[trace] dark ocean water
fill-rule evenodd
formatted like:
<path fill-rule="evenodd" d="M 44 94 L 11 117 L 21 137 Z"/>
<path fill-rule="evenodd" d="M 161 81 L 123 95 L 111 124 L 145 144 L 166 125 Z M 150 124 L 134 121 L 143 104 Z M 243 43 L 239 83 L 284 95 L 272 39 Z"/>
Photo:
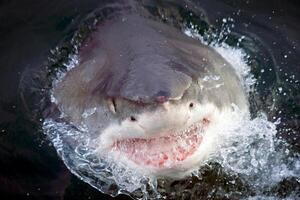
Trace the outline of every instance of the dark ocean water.
<path fill-rule="evenodd" d="M 35 124 L 28 119 L 19 91 L 22 75 L 27 71 L 41 68 L 47 59 L 50 49 L 54 48 L 59 42 L 72 34 L 84 16 L 105 1 L 93 0 L 80 1 L 76 0 L 69 1 L 61 0 L 45 0 L 41 1 L 33 0 L 20 1 L 14 0 L 2 0 L 0 4 L 0 150 L 0 199 L 120 199 L 130 199 L 126 196 L 119 196 L 115 198 L 103 194 L 86 184 L 70 173 L 63 163 L 58 157 L 55 150 L 44 138 L 43 134 L 37 130 Z M 300 109 L 300 97 L 299 82 L 295 84 L 295 80 L 300 80 L 300 5 L 299 1 L 274 0 L 268 1 L 249 0 L 245 1 L 231 0 L 199 0 L 194 2 L 204 10 L 211 24 L 219 26 L 223 18 L 233 17 L 234 21 L 233 32 L 248 36 L 255 40 L 261 49 L 259 59 L 263 66 L 268 66 L 274 70 L 261 74 L 257 73 L 262 69 L 253 69 L 253 73 L 257 78 L 257 90 L 260 97 L 256 102 L 261 102 L 257 107 L 266 111 L 270 119 L 274 116 L 280 115 L 282 122 L 279 128 L 278 137 L 282 137 L 292 145 L 293 151 L 300 152 Z M 272 95 L 280 86 L 286 94 L 276 97 L 276 109 L 270 108 L 268 102 Z M 300 187 L 298 182 L 289 186 L 295 188 Z"/>

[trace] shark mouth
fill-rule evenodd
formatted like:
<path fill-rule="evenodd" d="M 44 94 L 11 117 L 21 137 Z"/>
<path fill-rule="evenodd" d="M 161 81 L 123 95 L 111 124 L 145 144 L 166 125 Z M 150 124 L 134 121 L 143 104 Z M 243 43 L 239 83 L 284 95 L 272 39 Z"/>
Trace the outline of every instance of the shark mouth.
<path fill-rule="evenodd" d="M 117 151 L 138 165 L 151 167 L 159 169 L 164 168 L 169 168 L 174 167 L 195 153 L 198 148 L 202 142 L 203 138 L 203 134 L 207 128 L 211 121 L 204 117 L 201 121 L 194 124 L 187 128 L 187 129 L 176 132 L 177 131 L 170 131 L 165 133 L 160 136 L 152 138 L 128 138 L 120 140 L 115 141 L 112 146 L 113 150 Z"/>

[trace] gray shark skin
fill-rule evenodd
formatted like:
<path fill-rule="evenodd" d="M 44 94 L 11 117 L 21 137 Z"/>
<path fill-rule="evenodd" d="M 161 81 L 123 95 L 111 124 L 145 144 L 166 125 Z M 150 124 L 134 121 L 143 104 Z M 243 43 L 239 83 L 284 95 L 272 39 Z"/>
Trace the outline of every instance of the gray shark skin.
<path fill-rule="evenodd" d="M 230 110 L 233 104 L 241 110 L 248 110 L 248 103 L 241 82 L 234 69 L 227 61 L 212 48 L 201 43 L 200 41 L 187 36 L 179 29 L 154 19 L 131 5 L 126 5 L 118 13 L 97 24 L 96 28 L 84 42 L 78 52 L 79 64 L 68 72 L 61 81 L 54 85 L 52 92 L 56 105 L 66 120 L 76 127 L 86 126 L 89 136 L 99 144 L 99 156 L 103 152 L 114 149 L 123 154 L 137 166 L 145 165 L 155 171 L 165 172 L 165 168 L 171 171 L 179 167 L 181 171 L 189 171 L 189 166 L 200 161 L 187 161 L 195 151 L 190 148 L 183 150 L 178 154 L 167 148 L 159 152 L 164 154 L 164 162 L 161 157 L 155 160 L 154 156 L 150 158 L 132 153 L 127 153 L 128 149 L 143 152 L 143 145 L 151 143 L 147 150 L 155 156 L 163 144 L 149 141 L 164 139 L 170 135 L 183 135 L 197 130 L 206 126 L 213 126 L 214 117 L 225 110 Z M 209 154 L 204 154 L 200 160 L 204 160 Z"/>

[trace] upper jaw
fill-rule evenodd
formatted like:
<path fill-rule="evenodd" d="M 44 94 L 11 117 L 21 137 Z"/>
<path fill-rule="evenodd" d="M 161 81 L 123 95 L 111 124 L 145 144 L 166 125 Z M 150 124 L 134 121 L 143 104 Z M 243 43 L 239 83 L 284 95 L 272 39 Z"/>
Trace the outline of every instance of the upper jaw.
<path fill-rule="evenodd" d="M 200 136 L 203 136 L 204 132 L 203 130 L 208 126 L 210 122 L 210 118 L 202 118 L 197 121 L 192 123 L 187 122 L 179 126 L 173 127 L 166 127 L 158 129 L 155 131 L 153 130 L 149 131 L 144 127 L 138 125 L 134 127 L 130 127 L 126 125 L 122 127 L 115 125 L 111 126 L 103 132 L 99 139 L 101 144 L 100 147 L 107 149 L 111 149 L 116 142 L 124 140 L 137 139 L 151 139 L 167 137 L 171 136 L 174 137 L 180 137 L 191 132 L 197 131 Z"/>
<path fill-rule="evenodd" d="M 124 120 L 120 123 L 110 124 L 101 134 L 98 139 L 100 144 L 101 148 L 110 148 L 116 141 L 121 140 L 137 138 L 144 139 L 156 138 L 171 135 L 169 134 L 177 135 L 184 134 L 187 130 L 193 126 L 201 125 L 207 123 L 210 119 L 215 110 L 216 107 L 212 105 L 199 105 L 199 107 L 194 114 L 186 114 L 188 113 L 185 107 L 175 107 L 165 106 L 165 108 L 162 107 L 161 110 L 153 112 L 146 112 L 138 115 L 136 123 L 129 120 Z"/>

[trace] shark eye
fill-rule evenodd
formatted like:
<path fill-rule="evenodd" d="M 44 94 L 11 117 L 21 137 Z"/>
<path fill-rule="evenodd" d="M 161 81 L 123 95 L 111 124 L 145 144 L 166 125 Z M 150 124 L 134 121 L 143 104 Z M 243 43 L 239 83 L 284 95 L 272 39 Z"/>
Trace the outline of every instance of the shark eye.
<path fill-rule="evenodd" d="M 193 108 L 194 107 L 194 103 L 192 101 L 189 105 L 190 108 Z"/>
<path fill-rule="evenodd" d="M 130 116 L 130 121 L 134 122 L 138 120 L 133 116 Z"/>

